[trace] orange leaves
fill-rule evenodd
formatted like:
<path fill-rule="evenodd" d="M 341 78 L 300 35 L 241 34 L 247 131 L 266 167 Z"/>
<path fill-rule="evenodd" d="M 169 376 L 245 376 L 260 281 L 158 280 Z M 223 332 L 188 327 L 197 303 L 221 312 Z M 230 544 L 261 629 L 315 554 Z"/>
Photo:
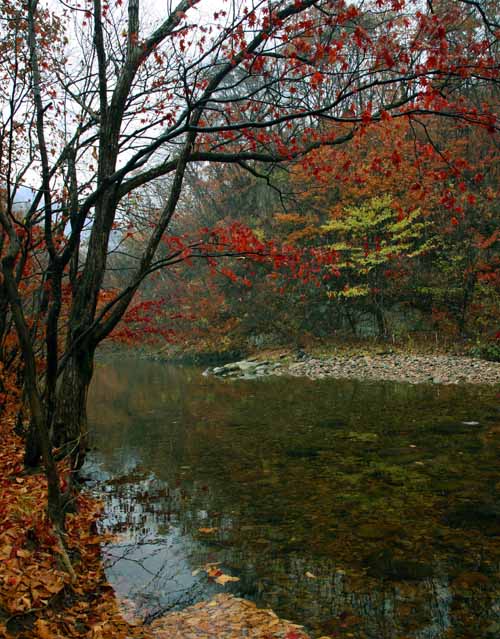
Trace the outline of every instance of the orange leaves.
<path fill-rule="evenodd" d="M 49 623 L 42 619 L 37 619 L 34 625 L 34 629 L 36 633 L 36 637 L 39 639 L 54 639 L 54 635 Z"/>
<path fill-rule="evenodd" d="M 209 580 L 214 582 L 220 585 L 226 585 L 227 583 L 238 582 L 240 579 L 237 577 L 226 574 L 219 568 L 220 562 L 213 563 L 209 563 L 205 564 L 202 568 L 198 568 L 192 571 L 192 575 L 194 576 L 198 575 L 201 571 L 205 572 Z M 215 531 L 218 529 L 214 528 L 212 529 L 199 529 L 199 531 Z"/>
<path fill-rule="evenodd" d="M 56 566 L 52 549 L 53 539 L 41 504 L 45 503 L 46 480 L 36 475 L 23 476 L 17 475 L 22 465 L 23 448 L 20 440 L 7 431 L 2 434 L 4 445 L 0 454 L 0 470 L 3 478 L 0 531 L 0 606 L 14 614 L 37 608 L 46 606 L 52 597 L 63 589 L 68 580 L 67 574 Z M 9 420 L 5 419 L 3 425 L 5 430 Z"/>
<path fill-rule="evenodd" d="M 18 532 L 14 526 L 0 536 L 0 542 L 2 546 L 2 563 L 0 569 L 0 606 L 14 614 L 37 608 L 46 606 L 51 598 L 62 590 L 68 580 L 67 574 L 55 568 L 53 560 L 48 552 L 41 553 L 34 550 L 29 550 L 25 547 L 19 549 L 12 545 L 14 537 L 18 539 Z"/>
<path fill-rule="evenodd" d="M 203 534 L 211 534 L 215 533 L 218 529 L 214 527 L 202 527 L 198 529 L 198 533 L 199 532 Z"/>
<path fill-rule="evenodd" d="M 72 556 L 81 558 L 75 564 L 79 579 L 74 585 L 69 583 L 69 576 L 59 565 L 58 547 L 47 521 L 44 508 L 39 505 L 46 503 L 46 480 L 39 475 L 21 475 L 23 449 L 21 440 L 12 433 L 14 404 L 10 404 L 0 424 L 2 447 L 0 451 L 0 488 L 2 496 L 0 508 L 0 608 L 10 615 L 18 615 L 22 625 L 25 613 L 30 612 L 33 625 L 26 636 L 36 639 L 68 639 L 92 635 L 93 628 L 101 626 L 103 639 L 132 637 L 134 633 L 122 619 L 112 594 L 101 595 L 100 590 L 105 581 L 99 556 L 95 553 L 96 545 L 102 540 L 89 531 L 95 520 L 96 506 L 89 498 L 81 495 L 77 496 L 78 514 L 68 515 L 66 539 Z M 72 589 L 73 608 L 64 610 L 61 614 L 53 612 L 52 603 L 66 589 Z M 0 625 L 0 636 L 7 636 L 5 626 Z M 93 597 L 99 599 L 99 606 L 91 602 Z"/>

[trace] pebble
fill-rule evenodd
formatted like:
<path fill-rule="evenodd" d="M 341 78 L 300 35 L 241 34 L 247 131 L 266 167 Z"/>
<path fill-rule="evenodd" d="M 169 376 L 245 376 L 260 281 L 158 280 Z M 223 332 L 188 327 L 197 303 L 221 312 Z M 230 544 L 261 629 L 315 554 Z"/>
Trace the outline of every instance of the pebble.
<path fill-rule="evenodd" d="M 278 375 L 305 376 L 314 379 L 325 377 L 335 378 L 405 382 L 413 384 L 428 383 L 448 385 L 453 384 L 480 384 L 491 385 L 500 384 L 500 363 L 464 357 L 448 355 L 438 355 L 434 356 L 391 354 L 350 357 L 342 355 L 324 358 L 313 358 L 292 362 L 289 366 L 273 372 Z"/>
<path fill-rule="evenodd" d="M 412 384 L 425 383 L 439 385 L 466 384 L 476 384 L 491 385 L 500 384 L 500 363 L 462 356 L 448 355 L 412 355 L 386 353 L 382 354 L 367 354 L 330 356 L 319 358 L 303 354 L 290 362 L 252 359 L 231 363 L 224 366 L 207 369 L 203 374 L 248 379 L 270 375 L 285 375 L 315 379 L 330 378 L 404 382 Z"/>

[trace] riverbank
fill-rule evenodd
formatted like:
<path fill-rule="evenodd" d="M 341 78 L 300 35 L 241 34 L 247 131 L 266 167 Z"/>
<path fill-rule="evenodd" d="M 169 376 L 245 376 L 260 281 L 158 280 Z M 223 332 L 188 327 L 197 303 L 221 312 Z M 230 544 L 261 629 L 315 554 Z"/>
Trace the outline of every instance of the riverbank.
<path fill-rule="evenodd" d="M 96 523 L 100 510 L 99 504 L 83 493 L 76 495 L 76 512 L 67 515 L 65 542 L 75 576 L 70 575 L 61 554 L 61 548 L 46 517 L 47 487 L 45 476 L 41 470 L 29 471 L 24 468 L 23 461 L 24 448 L 22 439 L 14 433 L 16 406 L 14 399 L 4 407 L 0 420 L 0 434 L 2 445 L 0 456 L 1 495 L 0 508 L 0 637 L 20 639 L 69 639 L 79 637 L 98 639 L 143 638 L 143 633 L 129 624 L 122 616 L 113 593 L 106 580 L 100 554 L 100 544 L 106 540 L 96 533 Z"/>
<path fill-rule="evenodd" d="M 296 352 L 274 351 L 258 354 L 245 360 L 207 369 L 207 373 L 223 377 L 233 377 L 248 378 L 269 375 L 285 375 L 315 379 L 329 378 L 400 382 L 414 384 L 426 383 L 435 384 L 478 384 L 493 385 L 500 384 L 500 363 L 461 355 L 437 354 L 417 354 L 391 351 L 369 350 L 364 349 L 361 353 L 354 350 L 311 354 L 301 351 Z"/>
<path fill-rule="evenodd" d="M 1 479 L 0 524 L 0 639 L 173 639 L 177 637 L 203 639 L 238 639 L 243 636 L 255 639 L 308 639 L 301 627 L 279 618 L 271 611 L 258 609 L 253 602 L 223 594 L 175 613 L 167 614 L 147 626 L 139 619 L 129 619 L 106 578 L 100 547 L 106 543 L 106 536 L 97 532 L 97 522 L 100 516 L 100 504 L 83 491 L 75 496 L 76 512 L 67 514 L 65 544 L 75 575 L 70 575 L 61 553 L 61 548 L 46 517 L 47 483 L 42 470 L 28 471 L 23 466 L 23 440 L 15 432 L 15 417 L 19 408 L 16 393 L 7 399 L 0 416 L 0 475 Z"/>

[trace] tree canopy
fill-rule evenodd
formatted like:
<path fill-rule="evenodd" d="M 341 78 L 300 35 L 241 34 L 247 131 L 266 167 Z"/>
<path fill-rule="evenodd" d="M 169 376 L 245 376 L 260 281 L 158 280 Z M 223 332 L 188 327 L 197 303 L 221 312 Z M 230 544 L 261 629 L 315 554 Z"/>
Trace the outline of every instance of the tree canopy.
<path fill-rule="evenodd" d="M 205 259 L 212 264 L 227 253 L 261 256 L 269 252 L 278 263 L 283 255 L 237 224 L 224 232 L 203 227 L 191 242 L 174 237 L 175 221 L 191 167 L 235 165 L 259 180 L 270 182 L 276 166 L 296 161 L 317 177 L 323 173 L 314 153 L 320 150 L 362 147 L 373 129 L 405 122 L 435 148 L 431 120 L 445 119 L 454 131 L 473 129 L 492 135 L 499 130 L 492 97 L 498 89 L 498 29 L 496 2 L 383 0 L 349 3 L 342 0 L 288 0 L 223 3 L 214 11 L 196 0 L 162 4 L 155 18 L 137 1 L 88 0 L 82 3 L 1 0 L 0 68 L 1 118 L 0 126 L 1 236 L 2 280 L 0 289 L 2 356 L 6 361 L 22 351 L 24 382 L 33 426 L 27 456 L 32 462 L 42 453 L 49 477 L 51 516 L 61 523 L 62 497 L 52 453 L 52 444 L 72 454 L 74 468 L 80 466 L 86 446 L 85 402 L 96 348 L 119 324 L 143 281 L 152 273 L 183 261 Z M 140 233 L 140 247 L 132 257 L 121 285 L 109 292 L 106 279 L 109 256 L 132 233 Z M 449 189 L 441 195 L 449 206 L 451 223 L 459 215 L 456 195 Z M 15 206 L 21 188 L 32 189 L 32 203 L 22 210 Z M 396 166 L 407 160 L 396 148 L 390 161 Z M 6 341 L 12 324 L 17 336 L 10 346 Z M 348 177 L 350 164 L 343 164 L 336 171 Z M 175 315 L 174 298 L 163 305 Z"/>

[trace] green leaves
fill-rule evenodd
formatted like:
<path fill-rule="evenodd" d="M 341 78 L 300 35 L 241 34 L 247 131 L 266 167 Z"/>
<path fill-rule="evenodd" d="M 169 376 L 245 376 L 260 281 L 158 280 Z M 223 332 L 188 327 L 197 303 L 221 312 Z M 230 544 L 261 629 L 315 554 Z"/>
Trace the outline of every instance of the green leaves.
<path fill-rule="evenodd" d="M 398 213 L 393 205 L 391 195 L 373 197 L 360 206 L 348 206 L 344 208 L 342 216 L 331 220 L 322 226 L 322 230 L 330 235 L 332 240 L 329 248 L 337 252 L 340 258 L 336 266 L 344 277 L 341 278 L 342 288 L 328 292 L 329 297 L 355 298 L 368 296 L 376 289 L 385 288 L 385 270 L 393 263 L 401 265 L 401 261 L 413 259 L 434 249 L 437 245 L 436 239 L 431 233 L 431 225 L 423 216 L 419 208 L 413 209 L 405 215 Z"/>

